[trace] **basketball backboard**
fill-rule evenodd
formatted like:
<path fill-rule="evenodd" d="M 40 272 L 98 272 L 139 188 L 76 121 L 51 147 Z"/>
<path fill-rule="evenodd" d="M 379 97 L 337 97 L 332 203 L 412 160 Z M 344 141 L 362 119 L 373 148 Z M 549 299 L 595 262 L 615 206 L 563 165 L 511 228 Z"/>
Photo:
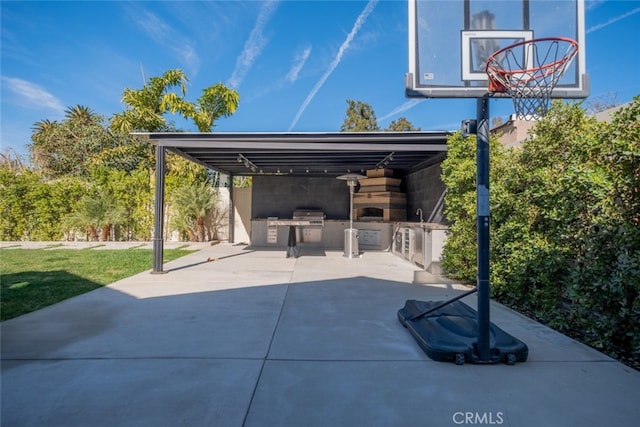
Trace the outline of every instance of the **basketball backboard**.
<path fill-rule="evenodd" d="M 588 97 L 589 92 L 585 53 L 585 7 L 583 0 L 408 0 L 409 70 L 406 76 L 406 96 L 425 98 L 479 98 L 488 94 L 488 79 L 485 69 L 487 57 L 499 49 L 521 41 L 549 37 L 566 37 L 577 41 L 579 47 L 577 55 L 552 92 L 551 98 L 579 99 Z M 505 93 L 494 93 L 494 97 L 506 97 Z"/>

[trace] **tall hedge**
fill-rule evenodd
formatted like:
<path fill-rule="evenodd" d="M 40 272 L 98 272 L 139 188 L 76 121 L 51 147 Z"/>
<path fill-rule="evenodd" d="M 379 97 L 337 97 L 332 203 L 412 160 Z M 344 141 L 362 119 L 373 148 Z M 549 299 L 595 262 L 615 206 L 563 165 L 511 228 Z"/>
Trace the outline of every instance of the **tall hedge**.
<path fill-rule="evenodd" d="M 491 270 L 492 296 L 617 358 L 640 363 L 640 98 L 636 97 L 629 106 L 620 110 L 611 123 L 598 122 L 587 115 L 579 104 L 555 103 L 547 116 L 536 123 L 529 138 L 518 149 L 507 149 L 491 141 Z M 446 215 L 453 222 L 443 255 L 443 266 L 451 276 L 475 283 L 476 232 L 475 227 L 475 139 L 456 135 L 449 139 L 450 150 L 443 166 L 443 180 L 447 186 Z"/>
<path fill-rule="evenodd" d="M 65 231 L 61 224 L 61 220 L 75 209 L 75 202 L 85 190 L 82 181 L 72 177 L 49 181 L 44 180 L 41 174 L 25 169 L 18 173 L 7 168 L 0 167 L 0 188 L 2 192 L 0 199 L 0 240 L 8 241 L 15 240 L 63 240 Z"/>

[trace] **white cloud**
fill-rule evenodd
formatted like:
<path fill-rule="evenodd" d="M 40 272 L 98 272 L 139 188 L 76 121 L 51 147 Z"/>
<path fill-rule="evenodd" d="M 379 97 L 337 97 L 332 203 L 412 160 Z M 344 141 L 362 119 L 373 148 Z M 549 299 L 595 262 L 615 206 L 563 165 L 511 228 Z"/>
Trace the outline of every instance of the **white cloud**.
<path fill-rule="evenodd" d="M 278 5 L 278 1 L 272 0 L 264 2 L 260 10 L 256 23 L 249 36 L 245 44 L 243 51 L 237 59 L 236 64 L 231 76 L 227 82 L 227 86 L 233 89 L 237 89 L 239 87 L 247 73 L 268 42 L 263 33 L 265 27 Z"/>
<path fill-rule="evenodd" d="M 344 55 L 348 50 L 354 38 L 360 29 L 365 24 L 366 20 L 377 4 L 378 0 L 370 0 L 356 20 L 352 29 L 345 40 L 340 47 L 336 56 L 320 79 L 312 89 L 298 111 L 288 130 L 291 131 L 298 121 L 309 104 L 341 61 Z"/>
<path fill-rule="evenodd" d="M 65 107 L 61 101 L 45 89 L 36 84 L 17 78 L 2 76 L 2 81 L 4 88 L 11 92 L 16 96 L 15 100 L 15 104 L 31 109 L 47 109 L 62 114 Z"/>
<path fill-rule="evenodd" d="M 591 27 L 586 30 L 587 34 L 591 33 L 606 27 L 635 14 L 640 13 L 640 8 L 636 8 L 620 15 L 612 18 L 605 22 Z"/>
<path fill-rule="evenodd" d="M 147 11 L 142 11 L 136 18 L 137 25 L 154 41 L 169 50 L 183 65 L 188 74 L 193 77 L 198 73 L 200 66 L 200 59 L 194 46 L 192 41 L 174 29 L 164 21 L 154 14 Z"/>

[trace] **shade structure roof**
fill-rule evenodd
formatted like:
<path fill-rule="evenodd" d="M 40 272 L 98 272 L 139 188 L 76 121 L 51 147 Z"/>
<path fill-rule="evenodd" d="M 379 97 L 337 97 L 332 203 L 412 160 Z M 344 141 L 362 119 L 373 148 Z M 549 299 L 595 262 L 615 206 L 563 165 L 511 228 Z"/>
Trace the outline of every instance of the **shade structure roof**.
<path fill-rule="evenodd" d="M 446 139 L 452 134 L 447 131 L 414 131 L 410 132 L 308 132 L 301 133 L 281 132 L 252 132 L 246 133 L 232 132 L 194 133 L 139 133 L 149 138 L 152 143 L 209 168 L 233 176 L 275 175 L 298 176 L 336 176 L 348 173 L 363 173 L 367 170 L 383 168 L 393 169 L 400 176 L 419 170 L 441 160 L 447 150 Z"/>

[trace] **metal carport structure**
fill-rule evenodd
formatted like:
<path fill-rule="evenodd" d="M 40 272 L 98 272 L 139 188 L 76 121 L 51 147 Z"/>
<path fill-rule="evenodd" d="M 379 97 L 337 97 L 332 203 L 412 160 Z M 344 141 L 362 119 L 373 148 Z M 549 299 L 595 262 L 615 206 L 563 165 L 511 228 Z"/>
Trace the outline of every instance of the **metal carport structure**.
<path fill-rule="evenodd" d="M 162 273 L 164 200 L 165 152 L 170 151 L 205 167 L 229 176 L 231 180 L 234 176 L 279 175 L 306 177 L 333 177 L 349 173 L 363 173 L 367 170 L 387 167 L 392 168 L 401 177 L 442 161 L 447 150 L 446 140 L 452 133 L 448 131 L 412 131 L 408 132 L 306 132 L 302 133 L 266 132 L 237 133 L 233 132 L 198 133 L 137 133 L 148 138 L 156 147 L 156 178 L 153 247 L 153 273 Z M 233 224 L 232 185 L 230 191 L 230 224 Z"/>

